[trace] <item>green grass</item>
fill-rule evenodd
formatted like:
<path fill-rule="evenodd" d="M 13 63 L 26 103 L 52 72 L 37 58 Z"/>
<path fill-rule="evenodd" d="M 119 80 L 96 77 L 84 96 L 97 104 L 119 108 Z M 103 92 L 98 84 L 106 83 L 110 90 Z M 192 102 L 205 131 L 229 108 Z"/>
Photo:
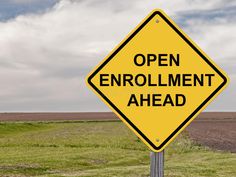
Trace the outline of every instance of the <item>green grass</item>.
<path fill-rule="evenodd" d="M 149 156 L 150 152 L 146 146 L 121 122 L 46 122 L 16 123 L 0 123 L 0 176 L 41 176 L 58 177 L 63 176 L 68 177 L 72 176 L 85 177 L 145 177 L 149 176 Z M 196 144 L 189 140 L 186 134 L 182 134 L 165 150 L 165 177 L 232 177 L 236 176 L 236 154 L 226 152 L 214 151 Z"/>

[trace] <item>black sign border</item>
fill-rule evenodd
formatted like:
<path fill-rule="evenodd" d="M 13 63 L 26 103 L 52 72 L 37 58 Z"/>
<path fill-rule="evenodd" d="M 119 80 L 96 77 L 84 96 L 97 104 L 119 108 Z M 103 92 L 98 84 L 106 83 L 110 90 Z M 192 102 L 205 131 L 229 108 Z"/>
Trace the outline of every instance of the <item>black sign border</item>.
<path fill-rule="evenodd" d="M 128 124 L 132 126 L 133 129 L 141 135 L 143 139 L 150 144 L 152 148 L 156 150 L 160 150 L 171 138 L 177 134 L 182 127 L 186 125 L 193 116 L 213 97 L 214 97 L 221 88 L 227 83 L 227 79 L 204 55 L 176 28 L 160 11 L 154 11 L 151 16 L 144 21 L 124 42 L 100 65 L 88 78 L 88 84 L 90 84 L 93 89 L 105 100 L 106 100 L 109 105 L 113 107 L 113 109 L 123 117 Z M 194 112 L 188 116 L 184 122 L 159 146 L 155 146 L 137 127 L 130 121 L 128 117 L 124 116 L 126 115 L 122 113 L 122 111 L 117 108 L 91 81 L 94 76 L 115 56 L 138 32 L 156 15 L 160 15 L 165 22 L 191 47 L 201 58 L 205 60 L 205 62 L 213 68 L 223 79 L 223 81 L 215 91 L 201 104 L 200 104 Z"/>

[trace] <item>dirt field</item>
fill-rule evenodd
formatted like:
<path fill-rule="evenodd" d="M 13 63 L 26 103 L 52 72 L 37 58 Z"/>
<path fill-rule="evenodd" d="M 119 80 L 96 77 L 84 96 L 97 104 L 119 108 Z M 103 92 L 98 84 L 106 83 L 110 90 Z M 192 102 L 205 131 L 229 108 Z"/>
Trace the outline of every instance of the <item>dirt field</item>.
<path fill-rule="evenodd" d="M 192 139 L 200 144 L 205 145 L 214 149 L 223 150 L 225 151 L 236 152 L 236 119 L 234 120 L 217 120 L 215 121 L 212 119 L 208 120 L 202 120 L 194 121 L 187 129 L 191 138 Z"/>
<path fill-rule="evenodd" d="M 204 113 L 201 113 L 195 120 L 187 129 L 191 138 L 200 144 L 208 146 L 215 149 L 223 150 L 232 152 L 236 152 L 236 112 L 208 112 Z M 0 113 L 0 121 L 49 121 L 72 120 L 93 120 L 97 121 L 102 120 L 118 120 L 114 113 Z"/>
<path fill-rule="evenodd" d="M 95 112 L 85 113 L 87 112 L 82 112 L 80 113 L 0 113 L 0 121 L 51 121 L 70 120 L 91 120 L 95 121 L 106 120 L 118 120 L 118 119 L 115 114 L 114 114 L 110 112 L 103 113 L 105 112 L 98 112 L 100 113 Z"/>
<path fill-rule="evenodd" d="M 223 150 L 225 151 L 236 152 L 236 112 L 207 112 L 205 113 L 201 113 L 198 118 L 197 118 L 188 126 L 187 131 L 188 131 L 191 138 L 200 144 L 210 147 L 214 149 Z"/>

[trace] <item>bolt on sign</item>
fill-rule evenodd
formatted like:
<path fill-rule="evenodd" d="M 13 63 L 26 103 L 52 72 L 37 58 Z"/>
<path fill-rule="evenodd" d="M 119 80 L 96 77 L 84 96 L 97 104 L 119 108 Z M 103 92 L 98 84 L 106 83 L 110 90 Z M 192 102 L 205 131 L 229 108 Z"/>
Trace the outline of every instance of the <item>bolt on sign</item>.
<path fill-rule="evenodd" d="M 152 151 L 159 152 L 163 150 L 215 97 L 225 88 L 228 82 L 227 76 L 186 34 L 161 10 L 154 10 L 100 63 L 91 73 L 87 79 L 87 83 L 92 89 L 118 116 Z"/>

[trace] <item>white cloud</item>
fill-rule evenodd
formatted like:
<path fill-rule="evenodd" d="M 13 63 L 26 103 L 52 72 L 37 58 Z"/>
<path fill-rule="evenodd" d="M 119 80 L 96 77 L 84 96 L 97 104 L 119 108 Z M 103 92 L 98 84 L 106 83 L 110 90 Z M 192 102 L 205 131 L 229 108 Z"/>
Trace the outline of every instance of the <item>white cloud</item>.
<path fill-rule="evenodd" d="M 85 85 L 84 78 L 91 69 L 120 41 L 125 37 L 127 33 L 133 29 L 141 20 L 145 16 L 154 8 L 161 8 L 173 17 L 177 22 L 180 14 L 185 14 L 180 18 L 188 18 L 188 13 L 185 9 L 192 11 L 216 9 L 223 6 L 233 6 L 234 1 L 229 1 L 225 4 L 223 0 L 212 1 L 189 1 L 185 0 L 153 2 L 155 1 L 113 1 L 105 0 L 81 1 L 63 0 L 46 13 L 40 14 L 23 15 L 4 23 L 0 23 L 0 79 L 1 83 L 0 92 L 0 111 L 103 111 L 108 109 Z M 232 34 L 236 27 L 235 23 L 227 24 L 227 20 L 218 22 L 195 18 L 191 18 L 186 20 L 186 24 L 183 28 L 210 56 L 224 67 L 229 69 L 229 73 L 235 74 L 234 70 L 227 65 L 236 62 L 232 60 L 235 55 L 235 34 Z M 232 89 L 235 89 L 235 81 L 233 86 L 227 94 L 232 94 Z M 215 104 L 211 109 L 217 109 L 219 105 Z M 226 99 L 223 96 L 220 100 L 226 103 Z M 22 3 L 27 0 L 14 0 Z M 227 106 L 223 106 L 222 109 L 227 109 Z"/>

